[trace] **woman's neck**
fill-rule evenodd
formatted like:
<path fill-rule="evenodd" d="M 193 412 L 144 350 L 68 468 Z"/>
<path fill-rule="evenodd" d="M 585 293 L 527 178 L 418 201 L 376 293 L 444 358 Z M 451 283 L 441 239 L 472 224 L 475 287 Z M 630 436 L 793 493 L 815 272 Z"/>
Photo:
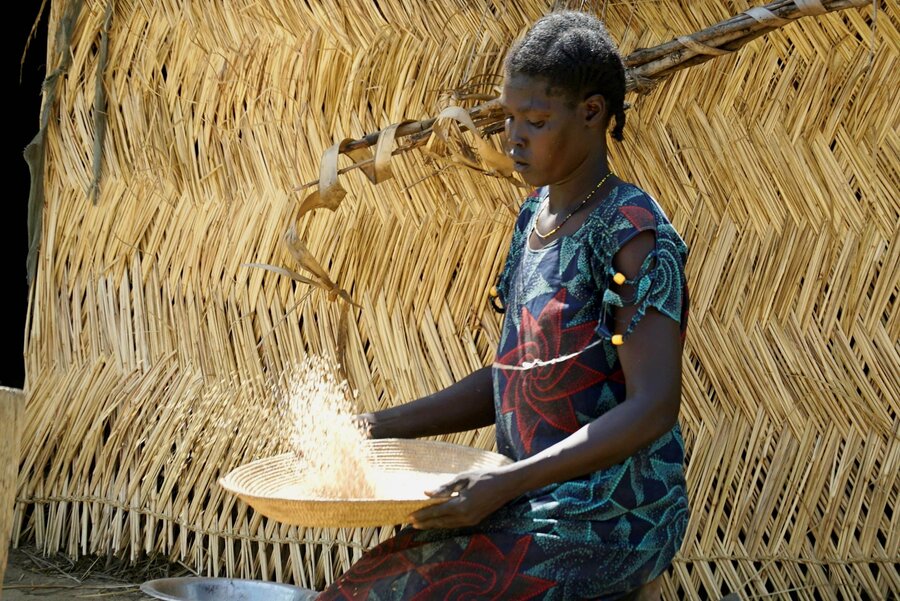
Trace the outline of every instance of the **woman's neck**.
<path fill-rule="evenodd" d="M 596 192 L 597 184 L 610 172 L 604 147 L 601 156 L 590 156 L 564 180 L 549 185 L 548 213 L 554 214 L 567 213 L 584 201 L 586 196 Z"/>

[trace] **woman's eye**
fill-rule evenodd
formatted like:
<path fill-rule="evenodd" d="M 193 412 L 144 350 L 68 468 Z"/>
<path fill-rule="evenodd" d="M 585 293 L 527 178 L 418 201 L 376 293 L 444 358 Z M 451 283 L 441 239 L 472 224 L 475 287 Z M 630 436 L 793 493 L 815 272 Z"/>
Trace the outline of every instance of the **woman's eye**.
<path fill-rule="evenodd" d="M 541 120 L 539 121 L 529 121 L 530 125 L 536 128 L 541 128 L 545 125 L 545 121 Z"/>

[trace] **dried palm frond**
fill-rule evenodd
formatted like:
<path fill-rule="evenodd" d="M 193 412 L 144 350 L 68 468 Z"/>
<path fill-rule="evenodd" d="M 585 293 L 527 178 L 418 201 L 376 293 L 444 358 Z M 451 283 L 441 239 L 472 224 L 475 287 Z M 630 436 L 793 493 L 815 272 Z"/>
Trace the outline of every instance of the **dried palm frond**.
<path fill-rule="evenodd" d="M 647 49 L 636 50 L 625 57 L 627 91 L 645 93 L 651 91 L 660 81 L 683 69 L 735 51 L 757 38 L 805 16 L 819 15 L 869 4 L 869 0 L 777 0 L 766 5 L 753 7 L 691 35 L 683 35 L 669 42 Z M 433 145 L 436 137 L 446 140 L 446 135 L 434 127 L 448 111 L 453 111 L 455 120 L 475 135 L 476 143 L 487 169 L 481 166 L 478 157 L 464 146 L 456 152 L 445 151 L 437 156 L 449 156 L 454 160 L 479 171 L 511 178 L 511 161 L 495 155 L 496 151 L 483 141 L 483 137 L 500 133 L 505 116 L 496 97 L 465 112 L 458 107 L 450 107 L 437 117 L 419 121 L 403 121 L 356 140 L 345 139 L 339 147 L 332 147 L 322 161 L 323 173 L 319 180 L 309 182 L 297 187 L 298 192 L 318 184 L 318 189 L 304 201 L 304 205 L 312 204 L 310 200 L 339 188 L 336 176 L 352 170 L 370 168 L 375 161 L 362 150 L 378 144 L 381 153 L 380 164 L 387 165 L 391 156 L 426 144 Z M 333 152 L 338 150 L 364 159 L 338 170 Z M 392 143 L 395 138 L 408 136 L 410 140 L 395 149 L 383 142 L 387 136 Z"/>

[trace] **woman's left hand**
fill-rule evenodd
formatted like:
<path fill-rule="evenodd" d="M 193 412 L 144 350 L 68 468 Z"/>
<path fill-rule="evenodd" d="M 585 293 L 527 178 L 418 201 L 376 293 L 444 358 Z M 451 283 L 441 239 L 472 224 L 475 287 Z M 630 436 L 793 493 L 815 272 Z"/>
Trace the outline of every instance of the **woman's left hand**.
<path fill-rule="evenodd" d="M 431 497 L 450 497 L 446 502 L 426 507 L 410 515 L 411 524 L 415 529 L 458 528 L 476 525 L 518 494 L 511 490 L 508 473 L 488 470 L 461 474 L 436 489 L 424 493 Z"/>

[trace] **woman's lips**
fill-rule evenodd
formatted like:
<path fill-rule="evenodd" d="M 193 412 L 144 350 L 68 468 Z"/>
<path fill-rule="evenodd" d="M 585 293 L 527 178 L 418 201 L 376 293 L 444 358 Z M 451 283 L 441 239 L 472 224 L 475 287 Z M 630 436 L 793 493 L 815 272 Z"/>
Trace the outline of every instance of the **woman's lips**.
<path fill-rule="evenodd" d="M 514 160 L 514 169 L 517 171 L 521 172 L 527 169 L 528 169 L 529 165 L 528 163 L 518 160 Z"/>

